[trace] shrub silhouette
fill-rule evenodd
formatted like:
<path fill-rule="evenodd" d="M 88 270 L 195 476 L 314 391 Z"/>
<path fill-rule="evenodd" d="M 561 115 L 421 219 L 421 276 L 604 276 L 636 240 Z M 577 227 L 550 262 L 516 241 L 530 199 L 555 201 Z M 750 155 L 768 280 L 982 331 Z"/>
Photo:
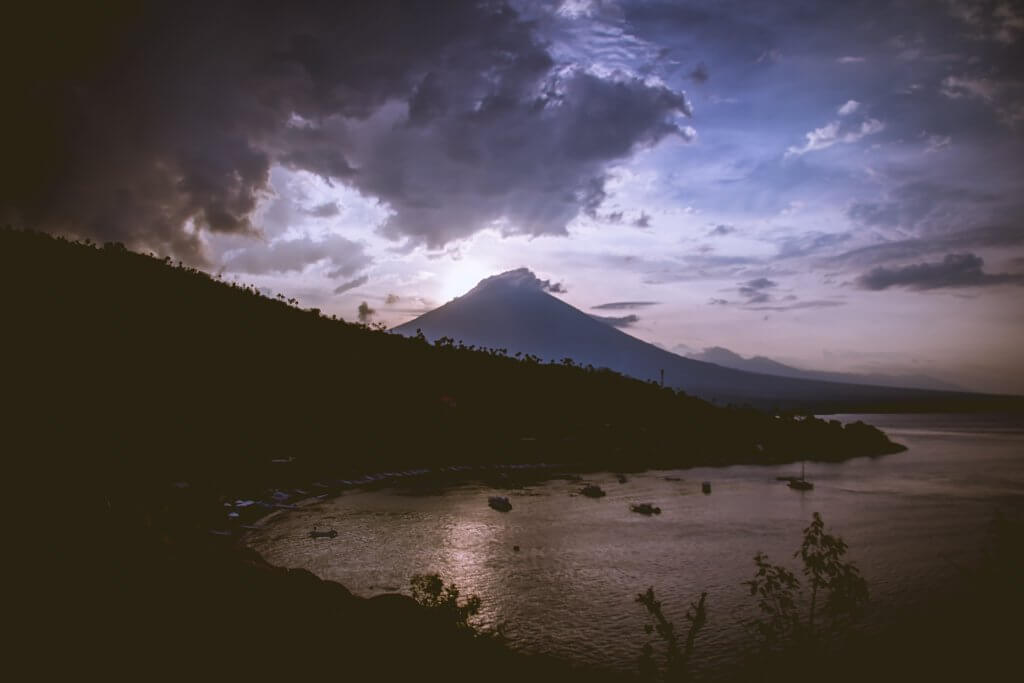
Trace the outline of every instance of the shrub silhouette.
<path fill-rule="evenodd" d="M 697 602 L 692 603 L 684 617 L 689 625 L 685 639 L 681 647 L 674 624 L 665 617 L 660 600 L 656 599 L 653 587 L 649 587 L 646 592 L 637 595 L 635 601 L 643 606 L 652 618 L 654 623 L 645 624 L 645 632 L 649 635 L 656 632 L 665 647 L 665 664 L 663 668 L 666 679 L 681 679 L 687 677 L 687 665 L 692 655 L 696 637 L 707 621 L 705 602 L 708 593 L 702 592 Z M 654 648 L 649 641 L 644 643 L 640 660 L 640 672 L 642 678 L 649 680 L 656 678 L 658 668 L 653 658 Z"/>
<path fill-rule="evenodd" d="M 820 639 L 839 634 L 859 615 L 868 598 L 868 587 L 857 566 L 843 559 L 849 547 L 840 537 L 827 533 L 821 515 L 815 512 L 809 525 L 804 529 L 801 547 L 793 554 L 801 560 L 807 594 L 796 575 L 785 567 L 771 564 L 764 553 L 756 553 L 754 560 L 756 568 L 754 577 L 743 584 L 749 587 L 751 596 L 755 596 L 762 616 L 752 624 L 763 646 L 768 651 L 798 643 L 812 644 Z M 828 622 L 824 628 L 818 622 L 819 615 L 827 618 Z"/>
<path fill-rule="evenodd" d="M 454 583 L 445 586 L 444 582 L 437 573 L 431 574 L 416 574 L 411 579 L 411 590 L 413 599 L 421 605 L 444 614 L 456 626 L 461 629 L 471 629 L 469 619 L 479 613 L 482 603 L 481 599 L 476 595 L 471 595 L 460 602 L 460 591 Z"/>

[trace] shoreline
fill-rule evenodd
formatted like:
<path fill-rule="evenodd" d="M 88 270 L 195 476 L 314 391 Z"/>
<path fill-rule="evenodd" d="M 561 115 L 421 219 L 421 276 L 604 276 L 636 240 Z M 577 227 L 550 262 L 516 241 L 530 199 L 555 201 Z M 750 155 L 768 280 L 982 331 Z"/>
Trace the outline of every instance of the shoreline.
<path fill-rule="evenodd" d="M 876 458 L 905 452 L 907 447 L 892 441 L 893 448 L 890 452 L 848 456 L 841 458 L 792 458 L 770 462 L 743 460 L 728 463 L 714 462 L 685 464 L 677 467 L 643 466 L 627 469 L 613 470 L 602 467 L 592 468 L 581 464 L 563 463 L 502 463 L 474 465 L 455 465 L 436 468 L 413 468 L 397 472 L 380 472 L 344 479 L 317 480 L 304 487 L 291 487 L 291 491 L 303 497 L 290 497 L 281 499 L 291 502 L 247 501 L 262 508 L 274 508 L 239 525 L 233 537 L 243 544 L 248 532 L 264 528 L 269 522 L 294 510 L 330 500 L 350 491 L 367 491 L 389 488 L 401 489 L 400 483 L 433 480 L 426 490 L 438 491 L 476 482 L 495 490 L 517 488 L 559 479 L 581 480 L 584 474 L 606 473 L 611 475 L 653 472 L 677 472 L 700 468 L 726 468 L 738 466 L 773 467 L 803 462 L 820 463 L 839 463 L 862 458 Z M 551 476 L 525 477 L 500 481 L 478 475 L 489 473 L 505 474 L 509 472 L 550 472 Z M 325 493 L 306 495 L 314 488 L 322 489 Z M 439 481 L 436 477 L 443 474 L 458 475 L 446 477 Z M 275 493 L 287 493 L 279 488 Z M 231 509 L 225 502 L 225 509 Z"/>

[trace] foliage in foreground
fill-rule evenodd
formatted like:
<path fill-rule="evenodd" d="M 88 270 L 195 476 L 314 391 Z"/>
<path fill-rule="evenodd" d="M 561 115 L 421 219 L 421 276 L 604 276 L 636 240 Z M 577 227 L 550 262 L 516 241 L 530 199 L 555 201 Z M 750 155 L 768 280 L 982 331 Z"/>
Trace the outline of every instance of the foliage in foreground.
<path fill-rule="evenodd" d="M 446 585 L 437 573 L 432 574 L 416 574 L 411 579 L 411 590 L 413 599 L 422 606 L 446 615 L 446 619 L 461 629 L 473 629 L 468 620 L 479 613 L 482 603 L 481 599 L 474 593 L 460 602 L 460 589 L 453 583 Z"/>
<path fill-rule="evenodd" d="M 843 632 L 860 614 L 868 598 L 868 584 L 854 563 L 843 560 L 848 547 L 841 537 L 826 533 L 821 515 L 815 512 L 809 526 L 804 529 L 801 547 L 792 555 L 801 559 L 804 584 L 786 567 L 770 563 L 766 554 L 758 553 L 754 559 L 756 570 L 753 578 L 744 584 L 750 588 L 750 595 L 756 597 L 762 617 L 752 624 L 763 648 L 768 651 L 792 644 L 812 644 Z"/>
<path fill-rule="evenodd" d="M 644 606 L 654 622 L 645 625 L 645 632 L 649 635 L 655 631 L 665 646 L 665 661 L 664 670 L 667 678 L 684 678 L 687 674 L 687 665 L 692 655 L 696 637 L 707 621 L 705 602 L 708 592 L 702 592 L 698 601 L 692 603 L 684 617 L 689 625 L 685 640 L 681 646 L 674 624 L 665 617 L 660 601 L 656 599 L 653 587 L 649 587 L 645 593 L 638 594 L 635 601 Z M 649 641 L 644 643 L 640 663 L 641 677 L 648 680 L 656 678 L 657 668 L 653 658 L 654 649 L 653 644 Z"/>
<path fill-rule="evenodd" d="M 810 524 L 803 530 L 802 544 L 792 557 L 800 557 L 804 582 L 786 566 L 772 564 L 766 554 L 759 552 L 754 556 L 755 576 L 744 583 L 756 599 L 761 616 L 752 623 L 762 655 L 796 649 L 805 653 L 815 650 L 829 638 L 842 635 L 846 629 L 860 614 L 868 598 L 867 583 L 853 563 L 844 560 L 848 547 L 841 537 L 827 533 L 821 515 L 815 511 Z M 644 643 L 640 660 L 641 678 L 654 681 L 662 673 L 665 680 L 683 680 L 689 676 L 688 665 L 693 655 L 696 637 L 707 623 L 706 592 L 702 592 L 698 601 L 691 603 L 684 617 L 688 625 L 685 639 L 681 638 L 674 624 L 667 619 L 652 587 L 637 595 L 635 601 L 644 607 L 653 620 L 644 626 L 646 635 L 656 634 L 664 647 L 665 659 L 661 667 L 655 662 L 654 646 L 650 640 Z"/>

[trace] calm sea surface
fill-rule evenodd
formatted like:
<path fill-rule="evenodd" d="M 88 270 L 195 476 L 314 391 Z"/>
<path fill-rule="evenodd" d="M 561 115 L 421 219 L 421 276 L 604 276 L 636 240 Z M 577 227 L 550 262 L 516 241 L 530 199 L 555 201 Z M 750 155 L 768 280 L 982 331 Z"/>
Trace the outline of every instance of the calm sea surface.
<path fill-rule="evenodd" d="M 1024 515 L 1024 423 L 997 416 L 905 415 L 842 416 L 845 423 L 862 417 L 910 448 L 907 452 L 873 459 L 861 458 L 838 464 L 807 463 L 807 478 L 816 484 L 812 492 L 793 491 L 775 477 L 799 474 L 799 465 L 684 469 L 633 474 L 621 485 L 611 472 L 584 477 L 608 492 L 603 499 L 576 496 L 583 482 L 556 480 L 519 490 L 499 491 L 476 485 L 458 486 L 438 495 L 414 496 L 395 490 L 356 491 L 276 517 L 247 539 L 272 564 L 306 568 L 361 595 L 408 589 L 410 575 L 434 571 L 483 600 L 482 626 L 501 625 L 515 647 L 623 670 L 635 670 L 647 616 L 634 601 L 635 594 L 653 585 L 669 616 L 681 628 L 687 604 L 707 590 L 708 624 L 700 636 L 693 666 L 700 672 L 722 670 L 743 651 L 755 605 L 741 584 L 752 575 L 754 553 L 761 551 L 796 570 L 792 555 L 813 512 L 820 512 L 831 531 L 842 536 L 870 585 L 872 601 L 869 624 L 936 599 L 960 580 L 962 569 L 978 564 L 996 509 L 1016 519 Z M 505 514 L 488 508 L 488 495 L 509 495 L 514 509 Z M 661 507 L 661 516 L 646 517 L 629 511 L 630 503 L 650 502 Z M 309 539 L 313 525 L 338 529 L 336 539 Z M 712 481 L 712 495 L 701 494 L 701 481 Z"/>

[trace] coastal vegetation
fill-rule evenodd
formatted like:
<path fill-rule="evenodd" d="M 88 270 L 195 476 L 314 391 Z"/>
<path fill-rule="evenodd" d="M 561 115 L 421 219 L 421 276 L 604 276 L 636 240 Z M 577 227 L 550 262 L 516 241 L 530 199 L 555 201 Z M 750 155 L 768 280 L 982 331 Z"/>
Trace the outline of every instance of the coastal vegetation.
<path fill-rule="evenodd" d="M 708 592 L 702 592 L 698 600 L 690 604 L 684 618 L 688 625 L 686 636 L 681 643 L 674 624 L 666 618 L 661 603 L 656 597 L 653 587 L 649 587 L 646 592 L 637 595 L 635 601 L 644 607 L 652 619 L 652 623 L 645 624 L 644 630 L 647 635 L 656 633 L 664 648 L 664 664 L 659 667 L 654 658 L 654 647 L 650 641 L 643 643 L 639 665 L 639 672 L 642 680 L 655 680 L 660 674 L 669 680 L 684 679 L 688 674 L 687 666 L 694 651 L 696 637 L 707 622 L 706 600 Z"/>
<path fill-rule="evenodd" d="M 839 642 L 860 614 L 868 598 L 868 584 L 854 563 L 844 560 L 848 547 L 842 538 L 827 532 L 821 514 L 814 512 L 810 523 L 803 531 L 802 543 L 793 556 L 800 558 L 806 583 L 804 587 L 795 573 L 783 565 L 772 564 L 764 553 L 759 552 L 754 556 L 755 574 L 745 585 L 756 604 L 760 616 L 749 624 L 754 635 L 752 658 L 761 674 L 769 673 L 782 675 L 788 663 L 823 655 L 827 644 Z M 651 586 L 645 593 L 638 594 L 635 601 L 644 607 L 653 621 L 645 626 L 646 635 L 656 634 L 663 650 L 663 664 L 656 661 L 651 641 L 643 643 L 639 669 L 642 680 L 683 680 L 689 678 L 688 664 L 693 655 L 697 636 L 708 623 L 706 603 L 708 592 L 702 592 L 698 600 L 692 602 L 684 616 L 687 626 L 684 639 L 666 615 Z"/>
<path fill-rule="evenodd" d="M 876 428 L 789 414 L 774 415 L 743 407 L 719 407 L 677 391 L 598 369 L 578 367 L 571 359 L 551 364 L 498 349 L 477 349 L 446 338 L 431 344 L 299 308 L 297 302 L 166 259 L 130 252 L 120 245 L 83 243 L 5 228 L 0 231 L 0 269 L 12 365 L 8 385 L 21 396 L 12 423 L 31 436 L 27 446 L 48 459 L 87 449 L 93 465 L 111 466 L 107 484 L 124 472 L 132 488 L 142 479 L 202 482 L 241 493 L 333 475 L 350 475 L 416 466 L 559 463 L 581 469 L 627 471 L 654 466 L 785 462 L 803 459 L 835 460 L 900 451 Z"/>
<path fill-rule="evenodd" d="M 784 643 L 795 640 L 808 643 L 837 634 L 857 616 L 869 596 L 867 584 L 856 565 L 843 559 L 848 549 L 842 538 L 826 532 L 820 514 L 815 512 L 809 526 L 804 529 L 802 544 L 793 556 L 800 558 L 806 583 L 802 585 L 796 575 L 784 566 L 771 564 L 766 554 L 758 553 L 754 558 L 756 569 L 754 578 L 747 582 L 751 596 L 756 596 L 762 616 L 754 625 L 764 650 L 772 650 Z M 822 617 L 828 621 L 823 626 Z"/>
<path fill-rule="evenodd" d="M 419 604 L 427 609 L 436 610 L 444 614 L 452 624 L 461 629 L 470 629 L 469 619 L 479 613 L 482 602 L 479 596 L 473 595 L 460 600 L 460 591 L 456 585 L 452 583 L 445 585 L 443 579 L 436 574 L 418 574 L 413 576 L 410 581 L 412 597 Z"/>

